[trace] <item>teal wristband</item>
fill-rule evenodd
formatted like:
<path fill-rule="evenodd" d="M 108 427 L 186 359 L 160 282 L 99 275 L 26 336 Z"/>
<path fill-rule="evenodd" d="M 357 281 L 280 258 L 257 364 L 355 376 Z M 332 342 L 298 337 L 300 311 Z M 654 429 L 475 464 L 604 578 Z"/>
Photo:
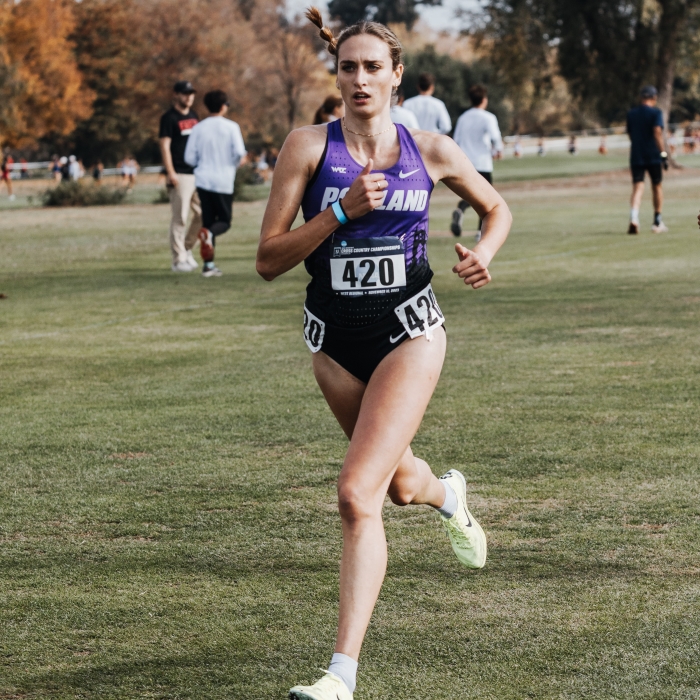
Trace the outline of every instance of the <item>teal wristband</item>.
<path fill-rule="evenodd" d="M 332 208 L 334 213 L 338 220 L 341 225 L 347 224 L 349 220 L 343 209 L 339 199 L 332 204 Z"/>

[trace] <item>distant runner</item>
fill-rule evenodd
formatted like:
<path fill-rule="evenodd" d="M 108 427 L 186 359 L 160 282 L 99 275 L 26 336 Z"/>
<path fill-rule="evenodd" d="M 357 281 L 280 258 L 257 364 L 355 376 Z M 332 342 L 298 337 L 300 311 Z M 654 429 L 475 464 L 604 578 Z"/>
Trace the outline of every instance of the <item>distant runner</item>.
<path fill-rule="evenodd" d="M 480 84 L 471 87 L 468 93 L 473 107 L 462 114 L 458 120 L 455 128 L 454 139 L 457 144 L 465 153 L 479 174 L 492 184 L 493 157 L 494 151 L 499 158 L 503 150 L 503 144 L 501 134 L 496 116 L 485 109 L 488 105 L 488 94 L 486 88 Z M 461 236 L 464 213 L 471 205 L 465 200 L 461 200 L 452 215 L 451 232 L 457 237 Z M 476 240 L 480 239 L 482 221 L 480 218 Z"/>
<path fill-rule="evenodd" d="M 400 124 L 409 128 L 419 129 L 420 127 L 414 113 L 403 106 L 405 98 L 402 88 L 399 87 L 395 96 L 395 104 L 391 107 L 390 114 L 393 123 Z"/>
<path fill-rule="evenodd" d="M 651 229 L 653 233 L 669 232 L 662 220 L 663 193 L 662 188 L 662 169 L 668 169 L 668 155 L 664 149 L 663 134 L 664 125 L 662 112 L 657 106 L 657 89 L 652 86 L 647 86 L 642 89 L 640 96 L 640 105 L 630 110 L 627 115 L 627 130 L 631 143 L 630 162 L 633 184 L 628 234 L 639 234 L 639 213 L 644 187 L 645 172 L 648 172 L 652 183 L 654 214 L 653 224 Z"/>
<path fill-rule="evenodd" d="M 416 115 L 420 129 L 440 134 L 448 134 L 452 128 L 451 119 L 444 102 L 434 97 L 435 83 L 434 76 L 429 73 L 421 73 L 417 84 L 419 95 L 406 100 L 403 106 Z"/>

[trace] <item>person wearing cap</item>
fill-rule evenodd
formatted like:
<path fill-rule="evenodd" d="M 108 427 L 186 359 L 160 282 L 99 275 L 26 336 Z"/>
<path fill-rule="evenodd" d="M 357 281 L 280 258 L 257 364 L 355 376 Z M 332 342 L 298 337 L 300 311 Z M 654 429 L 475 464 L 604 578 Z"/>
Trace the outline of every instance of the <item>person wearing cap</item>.
<path fill-rule="evenodd" d="M 219 277 L 222 273 L 214 264 L 216 237 L 226 232 L 231 226 L 234 187 L 236 168 L 245 162 L 247 154 L 239 125 L 235 121 L 225 118 L 229 105 L 228 97 L 223 90 L 213 90 L 204 95 L 204 103 L 210 113 L 209 117 L 198 123 L 193 129 L 186 147 L 184 157 L 186 162 L 194 168 L 195 181 L 202 209 L 202 227 L 199 231 L 200 253 L 204 264 L 202 272 L 203 277 Z"/>
<path fill-rule="evenodd" d="M 169 237 L 172 256 L 172 272 L 191 272 L 199 267 L 193 256 L 192 250 L 197 241 L 197 235 L 201 225 L 201 208 L 196 189 L 194 171 L 184 158 L 185 150 L 190 133 L 199 120 L 197 114 L 192 108 L 196 90 L 189 81 L 179 81 L 174 85 L 172 107 L 162 115 L 160 122 L 159 137 L 160 147 L 171 207 L 171 220 Z M 188 228 L 187 221 L 191 210 L 192 218 Z"/>
<path fill-rule="evenodd" d="M 668 156 L 664 148 L 664 140 L 663 131 L 664 127 L 663 114 L 657 106 L 657 89 L 651 85 L 641 89 L 639 105 L 627 113 L 627 130 L 631 143 L 630 162 L 633 184 L 630 218 L 628 234 L 639 234 L 639 213 L 644 187 L 645 173 L 649 173 L 652 184 L 654 216 L 651 232 L 660 233 L 669 231 L 662 220 L 663 193 L 662 188 L 662 169 L 668 169 Z"/>

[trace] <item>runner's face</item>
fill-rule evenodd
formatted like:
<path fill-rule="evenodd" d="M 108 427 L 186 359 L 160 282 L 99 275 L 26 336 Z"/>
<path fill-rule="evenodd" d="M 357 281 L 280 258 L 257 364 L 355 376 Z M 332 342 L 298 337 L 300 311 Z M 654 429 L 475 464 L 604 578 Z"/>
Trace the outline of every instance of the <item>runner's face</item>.
<path fill-rule="evenodd" d="M 404 65 L 399 65 L 396 70 L 393 69 L 388 44 L 373 35 L 362 34 L 354 36 L 342 43 L 339 51 L 337 83 L 348 111 L 359 116 L 374 116 L 389 108 L 393 87 L 400 83 Z"/>

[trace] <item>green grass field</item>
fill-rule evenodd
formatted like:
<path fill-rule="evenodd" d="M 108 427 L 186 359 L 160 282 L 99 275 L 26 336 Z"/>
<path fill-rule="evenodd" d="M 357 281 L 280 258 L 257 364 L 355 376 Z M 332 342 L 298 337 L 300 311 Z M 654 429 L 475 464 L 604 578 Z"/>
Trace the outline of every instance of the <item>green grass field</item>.
<path fill-rule="evenodd" d="M 222 279 L 170 273 L 167 243 L 168 206 L 143 205 L 61 210 L 6 210 L 0 218 L 0 294 L 0 491 L 0 698 L 138 698 L 280 700 L 292 684 L 314 680 L 333 652 L 341 528 L 335 505 L 335 480 L 347 445 L 314 383 L 300 325 L 306 275 L 300 268 L 269 285 L 256 276 L 253 263 L 263 202 L 236 204 L 234 228 L 217 247 Z M 663 699 L 700 698 L 700 350 L 699 175 L 687 170 L 667 180 L 665 218 L 672 233 L 653 237 L 647 192 L 639 237 L 626 236 L 628 177 L 614 174 L 573 182 L 513 183 L 502 188 L 516 218 L 511 238 L 491 267 L 494 282 L 475 293 L 452 276 L 453 240 L 438 236 L 429 243 L 438 298 L 448 320 L 448 354 L 441 380 L 413 447 L 439 473 L 460 467 L 470 483 L 475 512 L 487 531 L 491 551 L 485 570 L 461 569 L 431 509 L 385 507 L 390 566 L 362 655 L 356 700 Z M 439 188 L 433 200 L 433 228 L 445 232 L 456 197 Z"/>

